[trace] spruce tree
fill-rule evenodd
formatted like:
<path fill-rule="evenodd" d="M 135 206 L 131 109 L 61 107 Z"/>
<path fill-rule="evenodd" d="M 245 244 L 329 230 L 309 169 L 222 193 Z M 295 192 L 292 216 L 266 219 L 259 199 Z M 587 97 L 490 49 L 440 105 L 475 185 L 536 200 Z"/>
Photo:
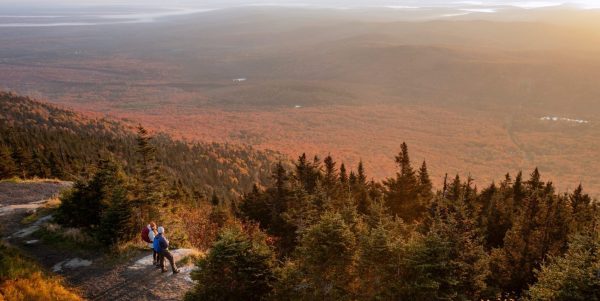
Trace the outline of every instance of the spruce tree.
<path fill-rule="evenodd" d="M 61 204 L 55 217 L 59 223 L 73 227 L 80 227 L 88 229 L 92 229 L 100 225 L 104 211 L 111 205 L 113 199 L 113 195 L 125 190 L 125 186 L 126 180 L 121 168 L 114 160 L 109 158 L 99 162 L 97 171 L 89 181 L 80 181 L 76 182 L 72 190 L 61 197 Z M 119 197 L 115 199 L 119 202 Z"/>
<path fill-rule="evenodd" d="M 550 258 L 537 272 L 538 281 L 530 287 L 527 293 L 529 300 L 583 301 L 594 300 L 600 300 L 600 241 L 595 233 L 584 235 L 577 235 L 569 245 L 568 252 L 563 256 L 555 256 Z"/>
<path fill-rule="evenodd" d="M 337 190 L 339 186 L 337 181 L 338 177 L 336 167 L 336 163 L 330 155 L 329 155 L 323 160 L 325 169 L 323 177 L 323 186 L 326 191 L 329 198 L 333 198 L 337 194 Z"/>
<path fill-rule="evenodd" d="M 12 157 L 17 167 L 19 177 L 25 179 L 29 177 L 29 171 L 31 167 L 32 162 L 31 153 L 27 150 L 20 147 L 13 148 Z"/>
<path fill-rule="evenodd" d="M 446 198 L 451 201 L 455 204 L 462 203 L 464 199 L 464 195 L 463 184 L 461 181 L 460 176 L 457 174 L 454 179 L 448 186 L 447 191 Z"/>
<path fill-rule="evenodd" d="M 536 281 L 534 272 L 549 255 L 557 255 L 562 253 L 566 245 L 569 232 L 569 226 L 568 213 L 565 199 L 559 196 L 546 194 L 540 190 L 525 198 L 523 205 L 511 228 L 505 235 L 503 248 L 492 251 L 492 259 L 493 281 L 498 284 L 503 291 L 520 293 L 529 285 Z M 513 269 L 516 265 L 520 269 Z"/>
<path fill-rule="evenodd" d="M 433 186 L 428 172 L 426 161 L 424 159 L 418 173 L 418 178 L 419 194 L 420 194 L 422 198 L 426 199 L 428 201 L 433 196 L 432 193 Z"/>
<path fill-rule="evenodd" d="M 344 162 L 342 163 L 340 167 L 340 173 L 339 177 L 340 183 L 344 186 L 348 185 L 348 177 Z"/>
<path fill-rule="evenodd" d="M 326 212 L 316 224 L 307 229 L 302 238 L 294 261 L 288 263 L 282 272 L 285 276 L 277 289 L 276 299 L 309 300 L 350 300 L 353 293 L 351 284 L 354 279 L 356 240 L 354 235 L 339 213 Z"/>
<path fill-rule="evenodd" d="M 583 193 L 583 188 L 581 184 L 569 195 L 569 204 L 571 209 L 573 225 L 572 225 L 574 233 L 585 233 L 589 231 L 593 226 L 594 219 L 596 212 L 594 204 L 591 198 L 588 194 Z"/>
<path fill-rule="evenodd" d="M 50 173 L 52 177 L 60 179 L 64 178 L 65 175 L 64 168 L 60 163 L 57 157 L 54 152 L 51 151 L 48 156 L 48 161 Z"/>
<path fill-rule="evenodd" d="M 526 194 L 522 178 L 522 173 L 520 170 L 515 179 L 515 181 L 512 187 L 513 187 L 514 202 L 515 208 L 515 212 L 521 206 L 524 198 L 525 198 Z"/>
<path fill-rule="evenodd" d="M 417 178 L 414 171 L 411 166 L 407 147 L 406 143 L 402 143 L 401 147 L 401 151 L 395 158 L 399 170 L 396 174 L 396 178 L 389 178 L 383 183 L 386 187 L 386 203 L 392 213 L 408 221 L 412 221 L 419 218 L 423 214 L 423 209 L 422 205 L 418 199 L 418 192 Z"/>
<path fill-rule="evenodd" d="M 211 205 L 216 206 L 220 205 L 221 203 L 221 202 L 216 192 L 216 191 L 213 190 L 213 192 L 211 198 Z"/>
<path fill-rule="evenodd" d="M 139 124 L 136 139 L 137 143 L 137 147 L 136 151 L 138 156 L 137 173 L 138 186 L 137 199 L 139 204 L 138 223 L 142 224 L 147 220 L 160 220 L 160 212 L 158 208 L 163 206 L 165 201 L 164 196 L 165 189 L 164 184 L 164 180 L 161 174 L 160 168 L 156 161 L 156 148 L 153 144 L 152 137 L 145 128 Z"/>
<path fill-rule="evenodd" d="M 529 190 L 533 192 L 534 191 L 544 188 L 544 184 L 541 180 L 541 176 L 537 167 L 536 167 L 532 173 L 531 172 L 530 178 L 526 183 Z"/>
<path fill-rule="evenodd" d="M 96 232 L 100 241 L 106 244 L 111 245 L 119 244 L 130 240 L 135 236 L 136 232 L 135 222 L 133 216 L 133 206 L 131 202 L 127 197 L 127 193 L 124 187 L 114 187 L 112 194 L 106 209 L 102 213 L 99 229 Z"/>
<path fill-rule="evenodd" d="M 358 181 L 360 185 L 365 185 L 367 180 L 366 174 L 364 168 L 362 160 L 360 160 L 357 169 L 357 173 Z"/>
<path fill-rule="evenodd" d="M 275 278 L 274 274 L 275 262 L 274 252 L 267 243 L 267 236 L 256 229 L 244 231 L 241 226 L 234 225 L 221 230 L 219 236 L 207 255 L 197 263 L 198 267 L 192 274 L 192 278 L 196 283 L 194 288 L 186 294 L 184 300 L 188 301 L 197 300 L 264 300 L 270 294 Z"/>
<path fill-rule="evenodd" d="M 5 179 L 14 177 L 17 173 L 17 167 L 11 155 L 10 149 L 6 146 L 0 145 L 0 179 Z"/>

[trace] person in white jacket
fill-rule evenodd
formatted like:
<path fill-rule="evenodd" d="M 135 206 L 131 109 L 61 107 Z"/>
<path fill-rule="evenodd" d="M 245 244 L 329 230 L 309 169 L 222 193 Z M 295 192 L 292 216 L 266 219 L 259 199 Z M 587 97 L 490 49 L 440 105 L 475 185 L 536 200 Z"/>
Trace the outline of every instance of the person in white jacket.
<path fill-rule="evenodd" d="M 154 239 L 157 233 L 157 227 L 155 223 L 151 222 L 148 226 L 148 231 L 149 229 L 148 236 L 149 240 L 153 242 L 149 243 L 148 242 L 148 246 L 153 252 L 153 264 L 154 266 L 158 266 L 159 262 L 158 254 L 155 250 L 154 252 L 153 243 Z"/>

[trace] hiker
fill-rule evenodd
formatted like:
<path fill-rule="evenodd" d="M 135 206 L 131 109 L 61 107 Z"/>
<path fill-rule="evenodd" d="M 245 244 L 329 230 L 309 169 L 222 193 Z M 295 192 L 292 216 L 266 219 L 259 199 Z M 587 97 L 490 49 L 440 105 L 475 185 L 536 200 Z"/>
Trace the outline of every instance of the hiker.
<path fill-rule="evenodd" d="M 154 222 L 150 222 L 146 227 L 142 229 L 142 233 L 141 235 L 144 242 L 148 243 L 148 247 L 153 251 L 153 265 L 158 265 L 159 254 L 154 250 L 153 245 L 154 239 L 157 233 L 157 226 Z"/>
<path fill-rule="evenodd" d="M 154 237 L 153 247 L 155 251 L 159 254 L 159 265 L 161 269 L 161 272 L 166 272 L 164 263 L 164 259 L 167 258 L 172 268 L 173 274 L 177 274 L 181 271 L 176 267 L 173 256 L 168 250 L 169 246 L 169 241 L 165 238 L 164 233 L 165 232 L 164 227 L 160 226 L 162 227 L 158 227 L 158 234 Z"/>

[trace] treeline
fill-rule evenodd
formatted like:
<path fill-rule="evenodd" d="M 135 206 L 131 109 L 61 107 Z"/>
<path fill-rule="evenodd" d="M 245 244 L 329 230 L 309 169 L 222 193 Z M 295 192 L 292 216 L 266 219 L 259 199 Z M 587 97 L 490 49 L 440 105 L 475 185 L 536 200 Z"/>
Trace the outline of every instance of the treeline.
<path fill-rule="evenodd" d="M 332 157 L 308 159 L 305 155 L 300 156 L 291 171 L 279 164 L 273 171 L 272 184 L 264 189 L 256 186 L 229 209 L 232 212 L 207 256 L 198 263 L 200 269 L 192 276 L 197 282 L 196 287 L 187 295 L 186 300 L 484 300 L 490 299 L 567 300 L 600 300 L 600 245 L 597 202 L 584 193 L 581 186 L 569 193 L 558 193 L 552 183 L 543 181 L 537 169 L 525 178 L 520 172 L 514 177 L 508 174 L 502 181 L 480 189 L 473 184 L 471 178 L 462 179 L 458 175 L 446 181 L 440 190 L 433 192 L 425 161 L 417 171 L 412 165 L 405 143 L 396 159 L 398 169 L 396 175 L 381 182 L 369 181 L 361 164 L 351 171 L 342 164 L 338 165 Z"/>
<path fill-rule="evenodd" d="M 600 241 L 597 202 L 585 194 L 581 186 L 572 192 L 558 193 L 551 182 L 543 181 L 537 169 L 525 176 L 519 173 L 482 188 L 476 187 L 471 178 L 452 177 L 436 192 L 432 186 L 425 161 L 414 168 L 405 143 L 395 158 L 398 167 L 395 175 L 380 182 L 370 180 L 362 164 L 351 168 L 337 162 L 330 156 L 324 158 L 300 156 L 291 167 L 282 162 L 272 164 L 275 153 L 257 152 L 249 148 L 214 144 L 186 144 L 162 135 L 153 136 L 140 126 L 135 132 L 115 122 L 88 119 L 74 113 L 3 92 L 0 97 L 0 177 L 52 177 L 75 180 L 74 188 L 64 196 L 54 218 L 62 225 L 84 229 L 105 245 L 113 245 L 133 239 L 140 226 L 151 220 L 168 225 L 171 242 L 211 248 L 192 277 L 198 282 L 185 299 L 192 300 L 470 300 L 506 298 L 541 300 L 600 300 Z"/>
<path fill-rule="evenodd" d="M 56 178 L 66 180 L 88 179 L 95 172 L 98 162 L 111 156 L 122 166 L 124 172 L 128 175 L 134 175 L 137 159 L 137 150 L 136 131 L 117 122 L 105 119 L 90 119 L 76 113 L 9 93 L 0 92 L 0 179 L 15 177 L 26 178 Z M 213 192 L 222 197 L 232 198 L 251 188 L 254 183 L 263 183 L 268 180 L 271 167 L 279 155 L 274 152 L 254 150 L 247 146 L 236 146 L 224 144 L 190 143 L 174 140 L 163 134 L 156 134 L 150 142 L 156 150 L 154 155 L 161 168 L 161 173 L 167 183 L 180 186 L 192 198 L 210 197 Z"/>

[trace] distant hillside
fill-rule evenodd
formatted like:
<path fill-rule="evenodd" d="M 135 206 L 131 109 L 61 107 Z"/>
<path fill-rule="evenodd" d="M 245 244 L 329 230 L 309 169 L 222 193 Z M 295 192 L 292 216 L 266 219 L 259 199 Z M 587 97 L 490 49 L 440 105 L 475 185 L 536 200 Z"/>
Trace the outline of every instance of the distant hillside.
<path fill-rule="evenodd" d="M 53 177 L 68 180 L 73 180 L 86 175 L 94 168 L 94 164 L 99 158 L 112 154 L 122 162 L 126 172 L 132 172 L 136 160 L 134 156 L 136 147 L 135 134 L 131 128 L 117 121 L 102 118 L 92 119 L 77 113 L 13 94 L 0 92 L 0 179 L 16 176 L 25 178 L 36 177 L 44 178 Z M 165 176 L 169 183 L 179 182 L 190 191 L 202 194 L 211 193 L 213 189 L 221 196 L 234 196 L 248 189 L 255 183 L 263 183 L 269 178 L 271 165 L 279 156 L 276 152 L 258 151 L 246 146 L 237 146 L 226 144 L 190 143 L 175 140 L 164 134 L 157 134 L 152 141 L 157 149 L 157 159 L 166 170 Z"/>
<path fill-rule="evenodd" d="M 502 178 L 505 171 L 532 170 L 535 166 L 559 184 L 559 191 L 571 191 L 581 182 L 594 196 L 600 196 L 600 168 L 597 163 L 600 129 L 600 86 L 593 80 L 600 77 L 600 36 L 594 26 L 585 26 L 572 20 L 600 19 L 592 10 L 586 18 L 559 10 L 542 18 L 509 18 L 512 14 L 473 14 L 470 19 L 460 18 L 422 22 L 397 21 L 374 13 L 341 11 L 248 7 L 187 16 L 162 22 L 115 26 L 119 31 L 91 26 L 63 28 L 0 30 L 0 85 L 20 94 L 43 97 L 69 107 L 137 121 L 149 129 L 197 141 L 252 145 L 256 148 L 276 150 L 295 158 L 300 150 L 323 157 L 332 152 L 348 166 L 355 167 L 360 159 L 374 179 L 382 179 L 396 170 L 393 155 L 402 141 L 407 141 L 420 159 L 427 158 L 434 183 L 438 187 L 442 185 L 445 173 L 471 174 L 479 186 Z M 542 119 L 549 116 L 589 122 L 583 123 Z M 242 82 L 233 82 L 237 78 L 247 78 Z"/>

